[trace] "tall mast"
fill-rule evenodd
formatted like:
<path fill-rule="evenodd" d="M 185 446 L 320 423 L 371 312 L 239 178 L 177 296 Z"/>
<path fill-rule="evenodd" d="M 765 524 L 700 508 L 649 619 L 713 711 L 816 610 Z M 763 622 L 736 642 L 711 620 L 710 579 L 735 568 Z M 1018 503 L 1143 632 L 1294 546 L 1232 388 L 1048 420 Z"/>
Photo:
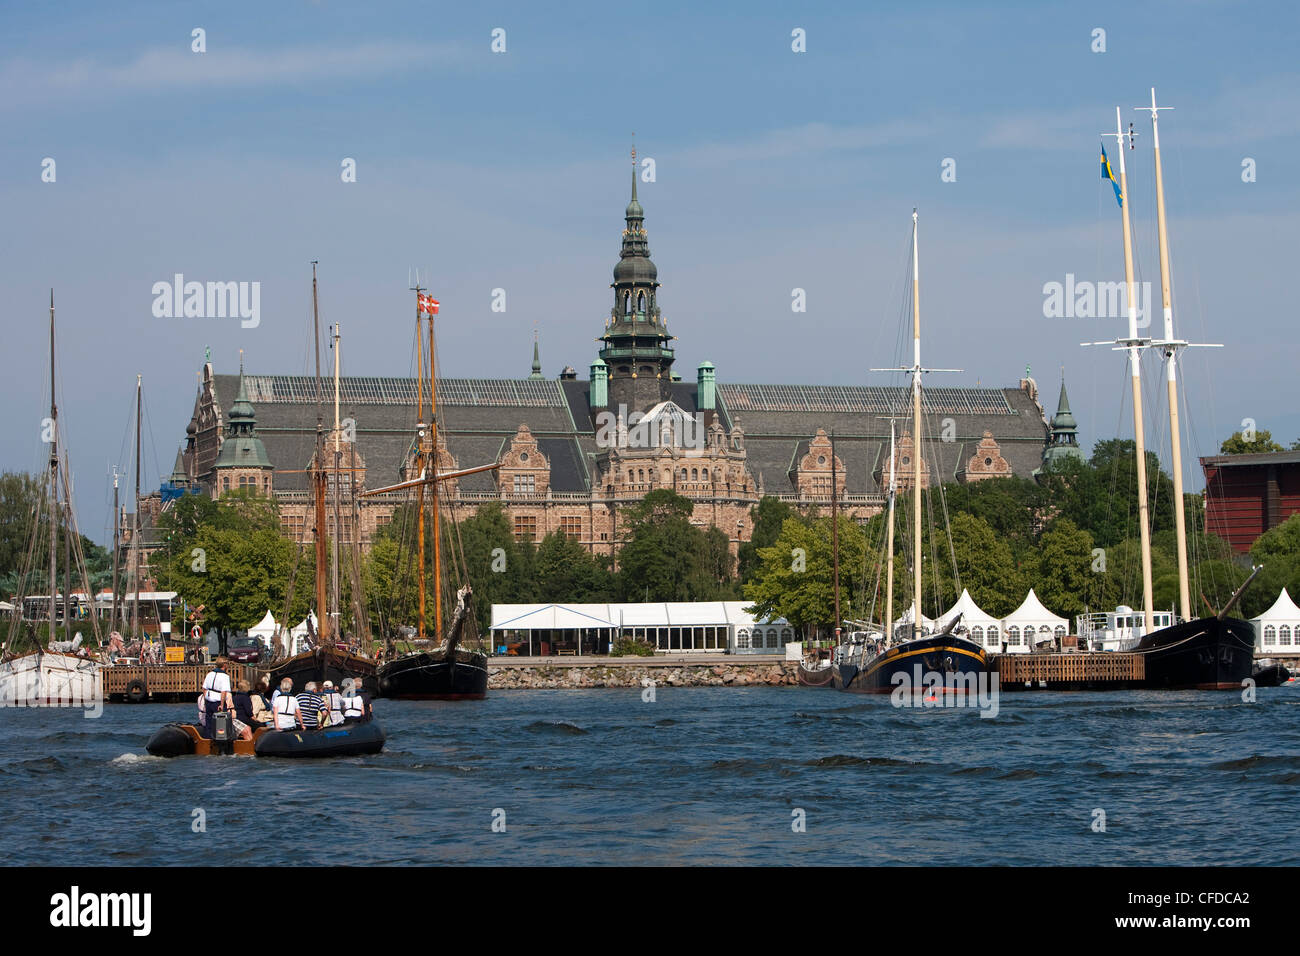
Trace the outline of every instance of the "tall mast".
<path fill-rule="evenodd" d="M 838 523 L 837 478 L 834 438 L 832 431 L 831 442 L 832 510 L 833 552 L 834 607 L 835 613 L 835 639 L 838 646 L 841 629 L 839 554 Z"/>
<path fill-rule="evenodd" d="M 417 335 L 416 346 L 417 368 L 417 430 L 418 440 L 416 458 L 417 478 L 425 479 L 427 432 L 424 421 L 423 333 L 421 305 L 423 288 L 419 285 L 418 272 L 414 289 L 416 293 L 417 307 Z M 425 533 L 424 528 L 424 483 L 416 485 L 417 521 L 417 578 L 418 612 L 417 637 L 421 642 L 425 639 L 426 625 Z"/>
<path fill-rule="evenodd" d="M 1117 343 L 1127 348 L 1129 353 L 1135 436 L 1135 443 L 1143 597 L 1144 626 L 1146 634 L 1154 630 L 1149 510 L 1140 375 L 1140 354 L 1145 341 L 1138 336 L 1137 312 L 1125 158 L 1120 108 L 1116 107 L 1116 131 L 1113 135 L 1116 140 L 1120 169 L 1121 204 L 1129 337 Z"/>
<path fill-rule="evenodd" d="M 434 570 L 435 638 L 441 640 L 442 614 L 442 581 L 440 523 L 440 500 L 437 471 L 437 421 L 434 322 L 434 309 L 427 313 L 428 320 L 430 421 L 430 452 L 428 464 L 432 502 Z"/>
<path fill-rule="evenodd" d="M 135 506 L 133 510 L 132 545 L 133 582 L 132 625 L 131 636 L 135 638 L 139 624 L 140 564 L 140 515 L 141 423 L 141 409 L 142 375 L 137 374 L 137 385 L 135 455 L 135 467 L 134 482 Z"/>
<path fill-rule="evenodd" d="M 112 583 L 112 605 L 110 631 L 115 631 L 117 627 L 119 604 L 119 577 L 120 531 L 121 525 L 119 501 L 119 476 L 115 464 L 113 472 L 114 503 L 113 507 L 114 529 L 114 540 Z"/>
<path fill-rule="evenodd" d="M 913 478 L 914 526 L 913 530 L 914 572 L 913 576 L 914 606 L 913 635 L 916 639 L 921 636 L 922 554 L 921 529 L 921 375 L 919 287 L 919 256 L 917 212 L 913 210 L 913 334 L 914 353 L 913 376 Z"/>
<path fill-rule="evenodd" d="M 1166 360 L 1166 379 L 1169 409 L 1175 515 L 1176 545 L 1179 586 L 1180 612 L 1184 620 L 1192 619 L 1186 540 L 1186 532 L 1177 381 L 1177 361 L 1178 345 L 1174 341 L 1171 295 L 1170 265 L 1158 124 L 1158 110 L 1154 88 L 1151 89 L 1151 105 L 1148 109 L 1152 120 L 1160 268 L 1164 331 L 1164 349 Z"/>
<path fill-rule="evenodd" d="M 50 373 L 51 395 L 50 407 L 51 431 L 49 468 L 50 474 L 50 541 L 49 564 L 49 640 L 54 640 L 57 611 L 57 557 L 58 495 L 58 432 L 55 372 L 55 317 L 53 291 L 51 288 L 50 297 Z M 38 641 L 38 649 L 42 648 Z"/>
<path fill-rule="evenodd" d="M 341 614 L 339 572 L 339 540 L 342 534 L 340 507 L 340 462 L 341 456 L 340 437 L 339 388 L 340 354 L 339 349 L 340 336 L 338 323 L 335 323 L 332 345 L 334 356 L 334 469 L 333 493 L 335 532 L 331 539 L 332 551 L 332 631 L 336 634 L 340 633 Z"/>
<path fill-rule="evenodd" d="M 891 418 L 890 455 L 888 493 L 887 567 L 887 587 L 884 622 L 885 622 L 884 637 L 887 646 L 892 640 L 893 618 L 893 599 L 895 512 L 895 423 Z"/>
<path fill-rule="evenodd" d="M 325 450 L 323 420 L 323 390 L 321 380 L 319 340 L 318 290 L 316 269 L 317 261 L 313 260 L 312 296 L 317 405 L 316 449 L 313 468 L 315 569 L 315 598 L 318 622 L 317 638 L 319 643 L 327 641 L 332 635 L 327 606 L 326 581 L 327 556 L 325 535 L 326 527 L 326 493 Z"/>

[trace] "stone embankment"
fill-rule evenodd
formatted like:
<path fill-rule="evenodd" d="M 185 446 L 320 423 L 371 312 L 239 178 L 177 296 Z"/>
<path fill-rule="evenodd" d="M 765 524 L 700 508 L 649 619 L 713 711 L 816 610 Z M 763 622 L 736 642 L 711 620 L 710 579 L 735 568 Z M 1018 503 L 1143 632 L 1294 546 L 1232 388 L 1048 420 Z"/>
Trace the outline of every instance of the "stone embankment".
<path fill-rule="evenodd" d="M 629 688 L 646 686 L 646 682 L 668 687 L 777 686 L 798 684 L 798 662 L 777 661 L 708 663 L 657 662 L 652 658 L 608 659 L 601 663 L 579 665 L 559 662 L 498 664 L 495 660 L 489 664 L 489 686 L 490 690 L 523 689 Z"/>

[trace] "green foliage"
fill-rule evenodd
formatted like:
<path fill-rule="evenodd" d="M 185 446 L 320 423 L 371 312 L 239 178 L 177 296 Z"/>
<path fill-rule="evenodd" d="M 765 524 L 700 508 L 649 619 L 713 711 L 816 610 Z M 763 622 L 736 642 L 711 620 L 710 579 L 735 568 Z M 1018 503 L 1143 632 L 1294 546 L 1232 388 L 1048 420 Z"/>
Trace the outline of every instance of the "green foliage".
<path fill-rule="evenodd" d="M 1070 619 L 1083 611 L 1088 602 L 1089 592 L 1097 590 L 1092 535 L 1067 518 L 1060 518 L 1042 536 L 1039 547 L 1039 561 L 1034 586 L 1041 601 L 1055 612 Z"/>
<path fill-rule="evenodd" d="M 616 640 L 613 645 L 609 655 L 615 657 L 628 656 L 653 657 L 657 651 L 654 645 L 644 640 L 624 637 Z"/>
<path fill-rule="evenodd" d="M 1284 450 L 1282 445 L 1273 440 L 1269 430 L 1256 430 L 1254 441 L 1246 441 L 1241 431 L 1235 432 L 1221 443 L 1220 454 L 1229 455 L 1237 454 L 1277 452 Z"/>
<path fill-rule="evenodd" d="M 750 511 L 753 528 L 750 540 L 740 545 L 739 551 L 738 572 L 740 578 L 746 581 L 759 562 L 758 549 L 771 547 L 779 536 L 785 521 L 792 518 L 800 519 L 797 509 L 773 496 L 764 496 Z"/>
<path fill-rule="evenodd" d="M 754 612 L 759 618 L 784 617 L 799 630 L 822 627 L 834 621 L 834 579 L 831 519 L 823 518 L 810 522 L 791 517 L 784 522 L 781 533 L 773 545 L 759 550 L 760 563 L 743 587 L 744 597 L 753 602 Z M 849 613 L 844 596 L 860 593 L 867 555 L 866 534 L 855 522 L 841 520 L 839 529 L 840 559 L 841 613 Z"/>
<path fill-rule="evenodd" d="M 45 484 L 39 477 L 25 473 L 7 472 L 0 476 L 0 595 L 7 597 L 23 593 L 48 593 L 48 558 L 49 552 L 48 523 L 44 524 L 42 533 L 33 541 L 33 525 Z M 85 560 L 91 593 L 111 584 L 111 553 L 81 534 L 79 541 Z M 66 529 L 61 519 L 57 534 L 56 549 L 60 580 L 62 580 L 66 549 Z M 26 581 L 20 579 L 28 550 L 33 547 L 35 552 Z M 74 590 L 81 590 L 80 573 L 74 571 L 72 576 Z"/>
<path fill-rule="evenodd" d="M 950 513 L 950 540 L 963 587 L 967 589 L 977 605 L 988 613 L 1001 618 L 1019 606 L 1027 590 L 1024 577 L 1016 566 L 1010 543 L 998 535 L 988 522 L 977 516 L 963 513 Z M 927 613 L 938 614 L 952 606 L 959 596 L 950 574 L 940 574 L 943 599 L 943 608 L 927 608 Z M 940 558 L 941 563 L 948 564 L 945 544 L 945 556 Z M 903 605 L 911 607 L 910 595 Z M 985 481 L 977 484 L 993 484 L 997 482 Z"/>
<path fill-rule="evenodd" d="M 669 489 L 657 489 L 648 493 L 639 505 L 629 511 L 624 543 L 619 553 L 618 592 L 625 601 L 698 601 L 726 599 L 734 594 L 727 537 L 720 529 L 703 530 L 691 525 L 692 502 Z"/>

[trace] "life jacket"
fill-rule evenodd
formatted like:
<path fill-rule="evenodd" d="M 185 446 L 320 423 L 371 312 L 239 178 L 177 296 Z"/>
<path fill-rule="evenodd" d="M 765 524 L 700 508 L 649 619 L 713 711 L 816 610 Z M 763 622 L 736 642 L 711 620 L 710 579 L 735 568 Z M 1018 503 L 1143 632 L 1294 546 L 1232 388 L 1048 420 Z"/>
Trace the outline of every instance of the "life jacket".
<path fill-rule="evenodd" d="M 343 714 L 346 719 L 359 719 L 364 717 L 364 698 L 358 693 L 354 693 L 353 695 L 343 698 Z"/>
<path fill-rule="evenodd" d="M 273 708 L 275 719 L 275 726 L 277 730 L 291 730 L 297 728 L 297 722 L 294 716 L 298 710 L 295 696 L 282 694 L 273 701 Z"/>
<path fill-rule="evenodd" d="M 230 676 L 221 671 L 214 670 L 208 673 L 203 683 L 205 701 L 212 703 L 219 703 L 222 699 L 223 693 L 231 691 Z M 225 686 L 217 686 L 223 682 Z"/>

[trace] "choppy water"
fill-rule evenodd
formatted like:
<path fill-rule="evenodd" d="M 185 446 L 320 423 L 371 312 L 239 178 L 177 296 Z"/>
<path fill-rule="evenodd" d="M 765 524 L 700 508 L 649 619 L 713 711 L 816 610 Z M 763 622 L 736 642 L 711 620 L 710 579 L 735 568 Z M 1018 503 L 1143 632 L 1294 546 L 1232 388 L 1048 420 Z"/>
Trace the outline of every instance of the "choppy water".
<path fill-rule="evenodd" d="M 495 692 L 486 702 L 376 702 L 389 742 L 381 756 L 320 761 L 281 761 L 253 758 L 151 758 L 142 749 L 149 734 L 165 721 L 190 718 L 193 705 L 109 705 L 99 720 L 60 710 L 0 710 L 0 844 L 7 864 L 473 863 L 502 864 L 1295 864 L 1300 862 L 1300 833 L 1293 822 L 1300 786 L 1300 688 L 1262 689 L 1252 705 L 1232 693 L 1005 694 L 997 719 L 981 719 L 975 710 L 895 709 L 886 698 L 866 698 L 810 688 L 660 689 L 651 704 L 636 690 Z M 1093 832 L 1094 808 L 1105 810 L 1106 832 Z M 206 814 L 206 833 L 191 830 L 196 807 Z M 493 810 L 504 810 L 506 832 L 492 832 Z M 796 809 L 806 816 L 806 833 L 792 830 Z"/>

